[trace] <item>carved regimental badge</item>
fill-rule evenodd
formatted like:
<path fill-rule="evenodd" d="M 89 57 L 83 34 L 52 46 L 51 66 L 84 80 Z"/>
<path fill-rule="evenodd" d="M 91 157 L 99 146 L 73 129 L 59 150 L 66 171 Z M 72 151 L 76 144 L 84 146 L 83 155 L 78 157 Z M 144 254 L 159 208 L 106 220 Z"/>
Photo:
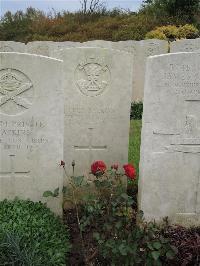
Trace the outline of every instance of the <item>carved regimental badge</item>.
<path fill-rule="evenodd" d="M 77 86 L 81 92 L 82 93 L 87 96 L 96 96 L 101 94 L 105 91 L 104 90 L 108 88 L 110 83 L 110 72 L 108 66 L 100 60 L 94 57 L 90 57 L 83 62 L 79 63 L 78 67 L 76 68 L 75 75 L 76 82 Z"/>
<path fill-rule="evenodd" d="M 19 71 L 14 69 L 3 69 L 1 70 L 0 71 L 0 113 L 2 113 L 10 115 L 15 115 L 20 114 L 24 112 L 29 109 L 32 105 L 34 95 L 33 94 L 33 87 L 32 83 L 26 75 Z"/>

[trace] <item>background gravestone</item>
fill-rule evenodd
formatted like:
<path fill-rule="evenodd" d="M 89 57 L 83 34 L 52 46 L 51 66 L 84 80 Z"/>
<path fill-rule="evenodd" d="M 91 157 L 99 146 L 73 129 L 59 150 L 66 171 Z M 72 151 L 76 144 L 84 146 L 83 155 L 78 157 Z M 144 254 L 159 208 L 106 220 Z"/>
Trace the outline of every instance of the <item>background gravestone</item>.
<path fill-rule="evenodd" d="M 170 44 L 170 51 L 171 53 L 184 52 L 189 52 L 200 51 L 200 38 L 196 38 L 198 39 L 187 39 L 175 41 Z"/>
<path fill-rule="evenodd" d="M 152 57 L 148 59 L 145 88 L 141 151 L 139 191 L 139 208 L 144 211 L 144 217 L 148 220 L 154 220 L 158 221 L 162 218 L 168 216 L 171 222 L 178 223 L 184 225 L 199 225 L 200 221 L 200 117 L 200 53 L 178 53 Z"/>
<path fill-rule="evenodd" d="M 149 56 L 164 54 L 168 53 L 168 42 L 163 40 L 160 40 L 152 39 L 150 40 L 143 40 L 138 42 L 138 46 L 136 46 L 136 50 L 134 58 L 134 79 L 133 96 L 133 100 L 138 102 L 139 101 L 143 101 L 144 91 L 144 85 L 146 66 L 146 61 Z"/>
<path fill-rule="evenodd" d="M 35 42 L 30 42 L 26 45 L 26 49 L 28 53 L 41 55 L 51 57 L 53 56 L 55 50 L 59 50 L 65 48 L 69 48 L 74 47 L 81 46 L 81 43 L 77 42 L 65 41 L 67 42 L 62 42 L 44 41 L 33 41 Z"/>
<path fill-rule="evenodd" d="M 0 52 L 20 52 L 25 53 L 25 51 L 26 47 L 24 43 L 17 42 L 11 41 L 0 41 Z"/>
<path fill-rule="evenodd" d="M 63 93 L 60 81 L 61 65 L 62 61 L 33 55 L 13 53 L 0 53 L 0 201 L 6 198 L 12 199 L 16 196 L 25 199 L 29 198 L 34 201 L 45 200 L 42 197 L 44 191 L 49 190 L 53 190 L 58 187 L 61 188 L 63 183 L 62 170 L 58 165 L 63 156 Z M 56 213 L 61 214 L 61 198 L 57 199 L 49 199 L 48 202 L 50 208 Z"/>
<path fill-rule="evenodd" d="M 126 41 L 114 42 L 98 40 L 86 42 L 82 45 L 88 47 L 93 47 L 110 48 L 128 52 L 132 54 L 133 56 L 133 64 L 132 95 L 131 100 L 137 102 L 143 101 L 144 86 L 145 72 L 146 60 L 148 56 L 163 54 L 168 53 L 168 43 L 167 41 L 152 39 L 153 40 L 136 41 L 130 40 Z"/>
<path fill-rule="evenodd" d="M 54 53 L 55 51 L 67 48 L 71 48 L 78 47 L 82 46 L 82 43 L 78 42 L 65 41 L 63 42 L 55 42 L 51 45 L 49 47 L 49 56 L 52 57 L 54 56 Z"/>
<path fill-rule="evenodd" d="M 54 42 L 52 41 L 35 41 L 27 43 L 26 48 L 27 53 L 41 55 L 45 56 L 49 56 L 50 54 L 50 47 L 53 46 L 54 48 Z"/>
<path fill-rule="evenodd" d="M 63 75 L 65 95 L 65 121 L 64 156 L 66 163 L 68 174 L 71 175 L 72 171 L 71 163 L 75 159 L 75 175 L 82 175 L 85 171 L 89 172 L 91 163 L 96 160 L 104 160 L 109 167 L 114 161 L 122 164 L 128 161 L 128 144 L 129 134 L 130 112 L 132 74 L 132 59 L 130 54 L 115 50 L 96 48 L 72 48 L 60 51 L 60 55 L 54 55 L 63 58 L 64 63 L 63 68 Z"/>

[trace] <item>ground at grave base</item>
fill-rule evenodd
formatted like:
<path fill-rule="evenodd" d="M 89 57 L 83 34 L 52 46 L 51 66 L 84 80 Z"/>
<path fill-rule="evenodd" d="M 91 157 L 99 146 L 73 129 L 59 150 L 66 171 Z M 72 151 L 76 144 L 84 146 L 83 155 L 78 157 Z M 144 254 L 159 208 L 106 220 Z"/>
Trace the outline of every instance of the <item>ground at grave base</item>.
<path fill-rule="evenodd" d="M 200 266 L 200 227 L 198 228 L 187 229 L 183 227 L 179 226 L 170 226 L 165 228 L 164 236 L 168 239 L 170 239 L 170 243 L 175 246 L 178 250 L 177 256 L 172 260 L 164 262 L 160 265 L 167 266 Z M 102 259 L 99 255 L 99 251 L 95 241 L 93 238 L 93 232 L 89 231 L 84 234 L 85 252 L 85 256 L 87 260 L 87 263 L 84 262 L 84 258 L 82 252 L 81 240 L 78 226 L 76 217 L 76 213 L 75 209 L 71 209 L 64 212 L 64 223 L 68 226 L 71 238 L 72 249 L 67 260 L 67 266 L 85 266 L 83 265 L 92 266 L 110 266 L 110 264 Z M 144 264 L 136 264 L 140 266 L 144 266 Z M 115 266 L 124 266 L 120 264 Z M 127 265 L 130 266 L 135 266 L 133 265 Z"/>

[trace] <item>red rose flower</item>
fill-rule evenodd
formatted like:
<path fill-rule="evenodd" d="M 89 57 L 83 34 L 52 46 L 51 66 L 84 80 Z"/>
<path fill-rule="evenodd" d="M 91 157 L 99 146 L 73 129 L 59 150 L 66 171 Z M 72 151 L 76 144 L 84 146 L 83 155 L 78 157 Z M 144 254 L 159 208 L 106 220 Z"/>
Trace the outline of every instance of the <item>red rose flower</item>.
<path fill-rule="evenodd" d="M 60 166 L 66 167 L 65 166 L 65 162 L 62 160 L 61 159 Z"/>
<path fill-rule="evenodd" d="M 136 177 L 136 171 L 133 165 L 129 164 L 124 165 L 123 167 L 125 171 L 125 175 L 132 180 L 134 180 Z"/>
<path fill-rule="evenodd" d="M 111 169 L 113 169 L 117 171 L 119 166 L 118 165 L 116 162 L 115 164 L 111 165 Z"/>
<path fill-rule="evenodd" d="M 91 166 L 91 171 L 93 175 L 99 175 L 104 174 L 106 170 L 106 166 L 104 162 L 102 161 L 95 161 Z"/>

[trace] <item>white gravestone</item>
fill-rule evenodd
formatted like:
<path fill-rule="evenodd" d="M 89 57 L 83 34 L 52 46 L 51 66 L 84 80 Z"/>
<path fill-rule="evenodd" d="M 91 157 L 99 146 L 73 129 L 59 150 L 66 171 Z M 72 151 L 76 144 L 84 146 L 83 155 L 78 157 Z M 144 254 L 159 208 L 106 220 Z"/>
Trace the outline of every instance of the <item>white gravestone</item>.
<path fill-rule="evenodd" d="M 24 43 L 17 42 L 11 41 L 0 41 L 0 52 L 19 52 L 24 53 L 26 51 L 26 47 Z"/>
<path fill-rule="evenodd" d="M 170 51 L 171 53 L 184 52 L 191 52 L 200 51 L 200 38 L 196 38 L 198 39 L 189 39 L 179 40 L 175 41 L 170 44 Z"/>
<path fill-rule="evenodd" d="M 179 53 L 152 57 L 148 59 L 145 87 L 144 106 L 140 170 L 139 193 L 139 208 L 144 211 L 144 217 L 148 220 L 154 220 L 158 221 L 167 216 L 169 217 L 171 223 L 176 223 L 188 226 L 195 225 L 200 225 L 200 74 L 200 53 Z"/>
<path fill-rule="evenodd" d="M 83 46 L 94 47 L 110 48 L 128 52 L 132 54 L 133 56 L 133 74 L 132 93 L 131 100 L 134 102 L 138 102 L 143 101 L 144 86 L 145 72 L 146 60 L 148 56 L 163 54 L 168 53 L 168 43 L 167 41 L 152 39 L 151 40 L 137 41 L 130 40 L 126 41 L 114 42 L 98 40 L 94 41 L 91 41 L 83 43 Z"/>
<path fill-rule="evenodd" d="M 98 47 L 112 49 L 112 44 L 114 43 L 110 41 L 100 40 L 95 40 L 91 41 L 83 42 L 81 45 L 84 47 Z"/>
<path fill-rule="evenodd" d="M 75 159 L 75 174 L 80 175 L 89 170 L 92 162 L 96 160 L 104 160 L 109 167 L 113 162 L 117 162 L 122 165 L 128 161 L 128 149 L 130 114 L 131 91 L 132 75 L 132 57 L 127 53 L 109 49 L 95 48 L 72 48 L 60 51 L 59 57 L 62 57 L 64 62 L 63 69 L 63 75 L 65 95 L 65 126 L 64 149 L 64 158 L 66 163 L 68 174 L 71 175 L 72 171 L 71 163 Z"/>
<path fill-rule="evenodd" d="M 78 42 L 64 41 L 66 42 L 54 42 L 50 45 L 49 46 L 49 56 L 52 57 L 53 57 L 55 53 L 54 53 L 55 51 L 67 48 L 81 47 L 82 45 L 82 43 Z"/>
<path fill-rule="evenodd" d="M 168 53 L 168 42 L 163 40 L 150 39 L 152 40 L 147 40 L 139 41 L 137 46 L 136 44 L 135 48 L 136 50 L 134 58 L 134 73 L 133 96 L 133 100 L 137 102 L 142 101 L 143 101 L 144 91 L 145 69 L 146 71 L 146 61 L 149 56 L 164 54 Z"/>
<path fill-rule="evenodd" d="M 44 191 L 49 190 L 53 190 L 58 187 L 61 189 L 63 184 L 62 171 L 59 166 L 59 162 L 63 157 L 63 116 L 64 111 L 63 104 L 63 93 L 61 85 L 61 60 L 52 59 L 45 57 L 27 54 L 13 53 L 0 53 L 0 201 L 6 198 L 12 199 L 17 196 L 24 199 L 29 198 L 34 201 L 45 200 L 42 196 Z M 56 199 L 48 199 L 49 207 L 56 213 L 61 214 L 61 198 Z"/>

